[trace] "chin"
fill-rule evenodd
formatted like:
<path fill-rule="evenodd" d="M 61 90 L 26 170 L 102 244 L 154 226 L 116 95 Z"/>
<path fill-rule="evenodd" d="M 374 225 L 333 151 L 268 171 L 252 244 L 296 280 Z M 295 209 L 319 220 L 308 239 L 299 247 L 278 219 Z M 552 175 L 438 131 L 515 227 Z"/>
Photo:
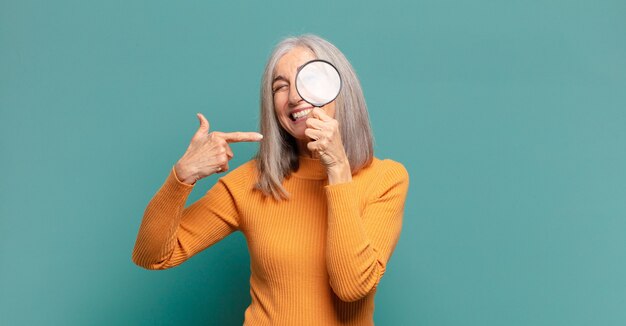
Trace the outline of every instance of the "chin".
<path fill-rule="evenodd" d="M 295 130 L 293 131 L 292 136 L 297 139 L 300 140 L 310 141 L 310 138 L 305 134 L 306 124 L 305 126 L 303 122 L 302 126 L 300 126 Z"/>
<path fill-rule="evenodd" d="M 293 137 L 298 140 L 308 140 L 308 136 L 305 135 L 306 124 L 302 124 L 302 126 L 295 126 L 295 129 L 285 127 L 284 123 L 281 122 L 282 129 L 285 131 Z M 294 126 L 289 126 L 292 127 Z"/>
<path fill-rule="evenodd" d="M 309 141 L 310 139 L 306 135 L 302 134 L 300 135 L 292 135 L 296 140 Z"/>
<path fill-rule="evenodd" d="M 285 129 L 287 132 L 289 134 L 294 138 L 297 140 L 308 140 L 308 137 L 304 134 L 304 130 L 301 131 L 297 130 L 294 131 L 294 130 Z"/>

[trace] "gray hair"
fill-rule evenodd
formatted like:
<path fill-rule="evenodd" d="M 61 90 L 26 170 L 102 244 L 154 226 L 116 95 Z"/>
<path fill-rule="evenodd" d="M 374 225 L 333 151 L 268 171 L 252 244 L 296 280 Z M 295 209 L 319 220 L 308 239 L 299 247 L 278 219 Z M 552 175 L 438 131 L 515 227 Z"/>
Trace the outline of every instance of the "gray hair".
<path fill-rule="evenodd" d="M 277 200 L 288 199 L 289 195 L 283 186 L 281 182 L 299 168 L 298 149 L 295 138 L 282 128 L 275 113 L 273 104 L 272 83 L 275 68 L 280 58 L 292 49 L 298 47 L 305 47 L 311 50 L 318 59 L 326 60 L 334 64 L 342 77 L 342 88 L 336 100 L 335 118 L 338 122 L 345 151 L 353 174 L 372 163 L 373 155 L 373 138 L 366 104 L 360 83 L 351 65 L 343 54 L 331 43 L 315 35 L 307 34 L 282 40 L 274 49 L 268 61 L 262 78 L 260 94 L 261 117 L 260 130 L 264 137 L 256 157 L 257 167 L 259 174 L 256 188 L 263 192 L 267 196 L 272 196 Z"/>

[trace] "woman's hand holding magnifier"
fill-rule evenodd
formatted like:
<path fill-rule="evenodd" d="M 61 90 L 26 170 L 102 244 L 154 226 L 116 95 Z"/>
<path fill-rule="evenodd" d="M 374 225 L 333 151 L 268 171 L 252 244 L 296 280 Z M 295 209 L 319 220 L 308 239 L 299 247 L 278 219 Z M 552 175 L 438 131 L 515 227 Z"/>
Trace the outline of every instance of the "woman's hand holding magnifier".
<path fill-rule="evenodd" d="M 200 126 L 192 138 L 190 144 L 185 153 L 175 166 L 175 172 L 179 180 L 188 184 L 193 184 L 199 180 L 215 173 L 226 172 L 229 168 L 228 161 L 233 158 L 233 153 L 228 143 L 241 142 L 247 142 L 260 141 L 263 137 L 260 133 L 254 132 L 234 132 L 226 133 L 217 131 L 209 132 L 209 123 L 205 117 L 199 112 L 197 116 L 200 122 Z"/>
<path fill-rule="evenodd" d="M 311 116 L 306 121 L 305 135 L 313 140 L 307 144 L 307 147 L 312 153 L 316 153 L 319 157 L 322 164 L 326 167 L 330 184 L 336 183 L 347 182 L 351 180 L 351 171 L 348 159 L 343 145 L 338 122 L 324 112 L 321 108 L 316 107 L 311 111 Z"/>

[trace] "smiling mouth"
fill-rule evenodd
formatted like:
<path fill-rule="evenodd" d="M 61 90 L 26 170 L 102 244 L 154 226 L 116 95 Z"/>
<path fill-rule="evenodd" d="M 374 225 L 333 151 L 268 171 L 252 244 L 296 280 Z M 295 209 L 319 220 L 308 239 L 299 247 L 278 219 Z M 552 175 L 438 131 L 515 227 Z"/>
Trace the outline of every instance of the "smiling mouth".
<path fill-rule="evenodd" d="M 296 112 L 289 115 L 290 119 L 295 122 L 296 121 L 305 117 L 312 111 L 312 107 L 311 109 L 307 109 Z"/>

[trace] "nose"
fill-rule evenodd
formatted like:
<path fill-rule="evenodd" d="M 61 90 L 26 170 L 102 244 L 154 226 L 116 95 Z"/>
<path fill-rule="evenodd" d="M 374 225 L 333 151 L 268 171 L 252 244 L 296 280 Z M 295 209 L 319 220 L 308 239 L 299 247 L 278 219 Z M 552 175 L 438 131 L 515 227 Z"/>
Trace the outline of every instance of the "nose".
<path fill-rule="evenodd" d="M 291 84 L 290 82 L 289 91 L 289 101 L 292 106 L 294 106 L 298 104 L 303 101 L 298 92 L 295 85 L 295 79 Z"/>

